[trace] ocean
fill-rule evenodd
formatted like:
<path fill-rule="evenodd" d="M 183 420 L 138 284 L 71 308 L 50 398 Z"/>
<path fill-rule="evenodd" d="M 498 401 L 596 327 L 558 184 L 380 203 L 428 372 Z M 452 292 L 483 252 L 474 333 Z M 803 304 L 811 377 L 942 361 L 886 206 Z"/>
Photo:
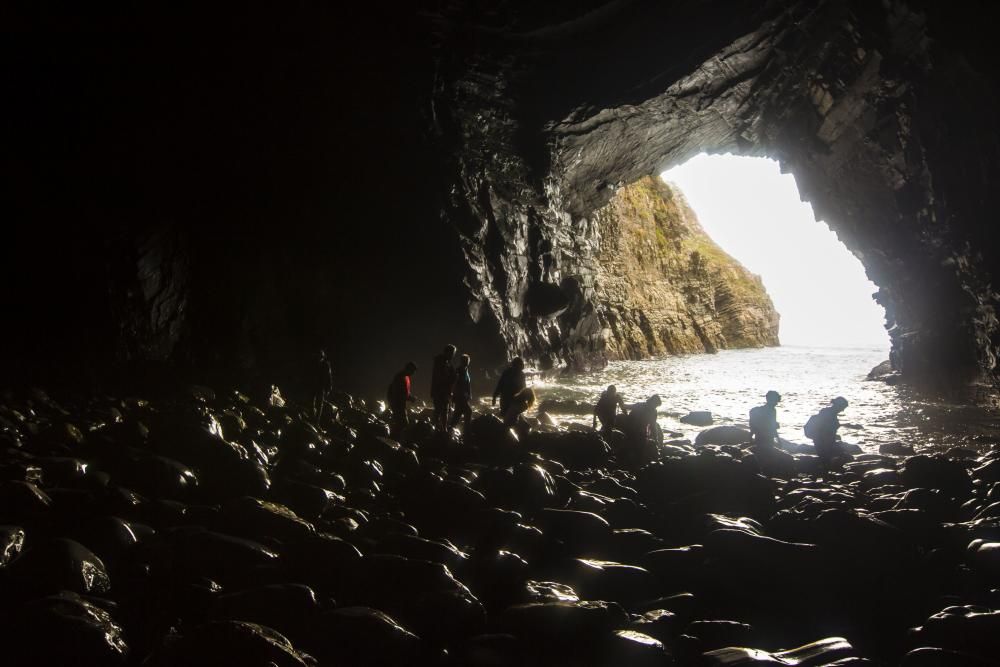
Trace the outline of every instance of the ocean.
<path fill-rule="evenodd" d="M 865 451 L 875 453 L 881 443 L 900 441 L 913 445 L 918 451 L 945 450 L 953 446 L 964 446 L 981 451 L 1000 441 L 1000 419 L 995 411 L 916 393 L 911 389 L 865 379 L 870 370 L 888 357 L 886 348 L 845 348 L 784 346 L 775 348 L 744 350 L 725 350 L 718 353 L 611 362 L 605 370 L 576 375 L 544 378 L 537 376 L 532 385 L 541 404 L 547 399 L 593 403 L 608 385 L 614 384 L 628 405 L 641 401 L 655 393 L 662 397 L 659 421 L 663 429 L 693 440 L 701 428 L 681 423 L 679 419 L 690 411 L 705 410 L 712 412 L 716 425 L 746 425 L 749 408 L 764 403 L 764 394 L 773 388 L 783 396 L 778 408 L 779 436 L 795 442 L 806 442 L 802 429 L 807 419 L 837 396 L 844 396 L 850 403 L 841 416 L 841 439 L 860 445 Z M 592 417 L 577 407 L 549 412 L 561 423 L 590 423 Z"/>

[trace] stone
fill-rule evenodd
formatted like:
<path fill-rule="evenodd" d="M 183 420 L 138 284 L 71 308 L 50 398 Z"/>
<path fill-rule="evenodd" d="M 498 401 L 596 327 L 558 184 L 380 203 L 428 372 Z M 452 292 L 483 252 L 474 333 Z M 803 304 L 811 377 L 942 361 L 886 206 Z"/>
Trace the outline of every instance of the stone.
<path fill-rule="evenodd" d="M 750 431 L 744 428 L 736 426 L 718 426 L 706 429 L 698 433 L 693 444 L 697 447 L 708 445 L 733 445 L 737 446 L 751 443 L 751 436 Z"/>
<path fill-rule="evenodd" d="M 0 526 L 0 568 L 5 567 L 18 557 L 24 547 L 25 535 L 24 529 L 16 526 Z"/>
<path fill-rule="evenodd" d="M 300 517 L 283 505 L 250 497 L 244 497 L 225 504 L 219 522 L 231 533 L 251 538 L 268 536 L 283 542 L 306 539 L 316 532 L 314 526 Z"/>
<path fill-rule="evenodd" d="M 954 497 L 968 497 L 972 487 L 972 480 L 967 470 L 960 463 L 938 456 L 917 455 L 906 459 L 900 471 L 902 480 L 905 485 L 912 488 L 923 487 L 940 489 Z"/>
<path fill-rule="evenodd" d="M 285 583 L 259 586 L 216 596 L 208 615 L 213 619 L 247 621 L 271 628 L 288 637 L 301 638 L 302 629 L 320 609 L 320 604 L 313 589 L 306 585 Z"/>
<path fill-rule="evenodd" d="M 839 663 L 840 659 L 850 658 L 854 648 L 844 638 L 834 637 L 825 639 L 792 649 L 772 653 L 752 648 L 728 647 L 706 652 L 702 657 L 705 665 L 724 667 L 736 665 L 819 665 L 849 664 L 851 663 Z"/>
<path fill-rule="evenodd" d="M 324 612 L 313 619 L 306 628 L 307 639 L 302 643 L 321 664 L 336 664 L 355 665 L 359 667 L 374 667 L 382 665 L 416 665 L 422 662 L 420 639 L 383 612 L 367 607 L 342 607 Z"/>
<path fill-rule="evenodd" d="M 294 647 L 288 639 L 271 628 L 243 621 L 213 621 L 184 631 L 179 635 L 167 637 L 163 644 L 145 662 L 151 667 L 165 667 L 179 665 L 194 667 L 207 667 L 222 664 L 239 664 L 248 667 L 307 667 L 312 664 L 311 658 Z"/>
<path fill-rule="evenodd" d="M 714 420 L 711 411 L 692 411 L 678 419 L 682 423 L 697 426 L 708 426 L 712 424 Z"/>
<path fill-rule="evenodd" d="M 4 641 L 4 662 L 10 665 L 124 665 L 131 655 L 122 626 L 106 610 L 75 593 L 63 592 L 57 594 L 32 600 L 18 609 L 9 626 L 0 631 Z"/>
<path fill-rule="evenodd" d="M 579 602 L 550 602 L 530 603 L 512 606 L 503 611 L 498 621 L 500 626 L 515 636 L 534 641 L 572 642 L 582 637 L 605 634 L 626 628 L 629 622 L 627 613 L 616 603 L 599 601 L 581 601 Z"/>
<path fill-rule="evenodd" d="M 19 587 L 34 594 L 56 593 L 63 590 L 79 594 L 98 595 L 106 593 L 111 589 L 111 580 L 103 562 L 95 554 L 79 543 L 65 538 L 54 538 L 42 542 L 27 549 L 7 567 L 7 572 Z"/>

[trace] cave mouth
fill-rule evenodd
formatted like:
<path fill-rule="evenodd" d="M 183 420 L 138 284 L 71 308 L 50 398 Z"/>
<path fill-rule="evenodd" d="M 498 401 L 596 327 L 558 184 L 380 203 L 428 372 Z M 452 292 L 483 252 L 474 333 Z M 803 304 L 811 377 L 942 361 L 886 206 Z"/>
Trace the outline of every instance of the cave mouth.
<path fill-rule="evenodd" d="M 817 220 L 811 205 L 801 199 L 793 173 L 782 173 L 778 162 L 768 158 L 729 154 L 717 155 L 702 153 L 661 173 L 661 178 L 679 187 L 707 234 L 750 271 L 760 276 L 781 318 L 779 337 L 782 344 L 801 347 L 876 348 L 888 353 L 890 344 L 885 325 L 885 310 L 872 299 L 878 288 L 868 277 L 859 259 L 849 251 L 827 224 Z"/>

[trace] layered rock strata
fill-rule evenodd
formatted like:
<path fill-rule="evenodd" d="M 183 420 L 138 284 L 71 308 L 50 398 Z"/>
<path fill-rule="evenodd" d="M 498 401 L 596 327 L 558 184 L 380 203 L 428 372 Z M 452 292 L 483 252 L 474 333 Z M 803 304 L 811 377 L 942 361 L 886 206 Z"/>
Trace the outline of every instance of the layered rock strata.
<path fill-rule="evenodd" d="M 598 246 L 596 270 L 591 279 L 595 306 L 591 316 L 582 318 L 572 334 L 581 340 L 590 326 L 591 348 L 599 348 L 603 342 L 611 358 L 639 358 L 649 355 L 714 352 L 720 349 L 777 346 L 779 317 L 761 281 L 715 244 L 705 233 L 680 191 L 656 177 L 647 177 L 618 191 L 608 204 L 594 214 Z"/>

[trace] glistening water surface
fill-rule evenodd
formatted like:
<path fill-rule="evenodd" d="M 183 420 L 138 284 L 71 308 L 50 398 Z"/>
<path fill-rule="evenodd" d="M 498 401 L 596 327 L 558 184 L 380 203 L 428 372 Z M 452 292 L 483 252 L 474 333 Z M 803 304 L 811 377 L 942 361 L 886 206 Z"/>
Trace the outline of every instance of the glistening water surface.
<path fill-rule="evenodd" d="M 718 353 L 610 363 L 606 370 L 556 379 L 536 380 L 533 386 L 540 399 L 578 400 L 593 403 L 604 388 L 614 383 L 629 405 L 657 392 L 661 396 L 660 425 L 691 439 L 702 429 L 681 423 L 678 418 L 694 410 L 711 410 L 717 424 L 746 425 L 749 408 L 762 403 L 765 392 L 773 388 L 783 395 L 778 408 L 779 434 L 790 441 L 807 442 L 801 429 L 806 420 L 836 396 L 843 395 L 851 404 L 841 416 L 843 440 L 859 444 L 867 451 L 876 452 L 879 444 L 899 440 L 912 444 L 918 449 L 945 449 L 956 444 L 981 449 L 1000 439 L 1000 420 L 993 411 L 916 394 L 911 390 L 864 379 L 870 370 L 888 357 L 885 348 L 831 348 L 785 346 L 776 348 L 722 351 Z M 590 423 L 590 415 L 554 413 L 561 422 Z"/>

